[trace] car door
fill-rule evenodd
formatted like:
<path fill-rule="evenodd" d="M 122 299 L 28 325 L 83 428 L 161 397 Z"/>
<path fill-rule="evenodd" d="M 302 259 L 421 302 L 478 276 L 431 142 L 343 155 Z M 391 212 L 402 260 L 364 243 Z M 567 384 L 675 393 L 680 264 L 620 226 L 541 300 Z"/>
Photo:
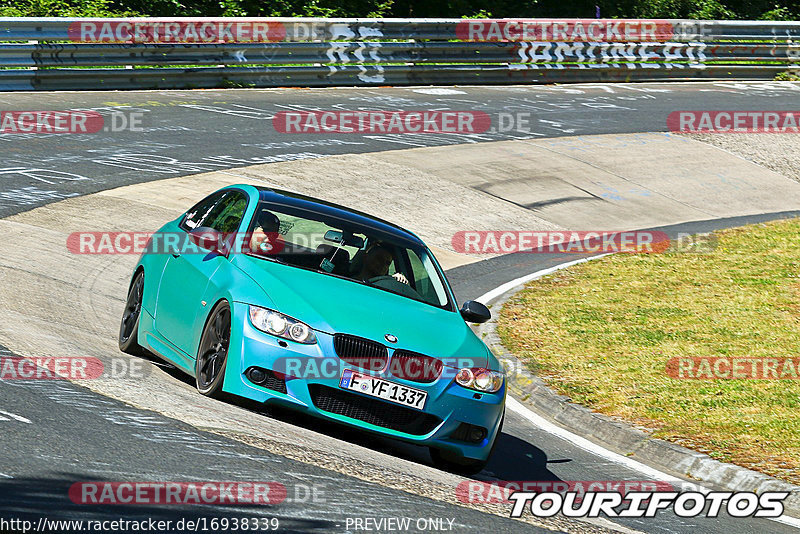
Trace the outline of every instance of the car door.
<path fill-rule="evenodd" d="M 203 304 L 201 300 L 214 273 L 229 260 L 225 256 L 216 252 L 180 253 L 178 249 L 168 259 L 161 278 L 155 320 L 156 328 L 163 337 L 191 358 L 196 358 L 197 319 L 212 303 Z M 241 191 L 229 190 L 204 205 L 190 211 L 181 223 L 181 229 L 187 233 L 182 239 L 188 239 L 188 232 L 200 226 L 212 228 L 220 232 L 228 233 L 237 231 L 247 205 L 247 195 Z"/>

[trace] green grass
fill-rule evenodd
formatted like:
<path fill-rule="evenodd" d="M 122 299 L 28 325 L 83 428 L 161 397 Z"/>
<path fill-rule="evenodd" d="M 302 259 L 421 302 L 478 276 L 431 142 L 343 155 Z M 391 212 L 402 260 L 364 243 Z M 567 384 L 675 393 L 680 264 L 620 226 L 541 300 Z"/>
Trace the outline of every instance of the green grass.
<path fill-rule="evenodd" d="M 576 266 L 531 283 L 504 306 L 497 329 L 505 345 L 527 363 L 556 390 L 593 409 L 652 429 L 654 435 L 707 453 L 720 460 L 734 463 L 800 484 L 800 380 L 690 380 L 669 378 L 665 370 L 668 359 L 675 357 L 799 357 L 800 342 L 800 218 L 720 232 L 716 251 L 707 254 L 675 253 L 645 255 L 619 254 Z"/>
<path fill-rule="evenodd" d="M 775 76 L 775 81 L 800 81 L 800 75 L 787 71 L 779 73 Z"/>

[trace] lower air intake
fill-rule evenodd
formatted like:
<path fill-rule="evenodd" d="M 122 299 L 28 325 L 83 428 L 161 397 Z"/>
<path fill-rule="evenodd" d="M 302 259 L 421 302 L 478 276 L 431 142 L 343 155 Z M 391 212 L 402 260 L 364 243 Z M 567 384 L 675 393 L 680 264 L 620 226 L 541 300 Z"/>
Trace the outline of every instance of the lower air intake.
<path fill-rule="evenodd" d="M 438 417 L 423 412 L 345 391 L 316 384 L 311 384 L 309 388 L 313 403 L 320 410 L 344 416 L 382 427 L 413 435 L 424 435 L 429 433 L 439 425 L 441 421 Z"/>

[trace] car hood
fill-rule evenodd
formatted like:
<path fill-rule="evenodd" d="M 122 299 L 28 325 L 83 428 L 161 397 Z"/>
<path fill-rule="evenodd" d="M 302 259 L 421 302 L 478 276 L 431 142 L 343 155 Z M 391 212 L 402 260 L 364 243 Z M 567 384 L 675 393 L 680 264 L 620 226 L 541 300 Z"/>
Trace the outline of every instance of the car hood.
<path fill-rule="evenodd" d="M 254 280 L 268 296 L 271 302 L 249 302 L 274 309 L 306 323 L 316 330 L 330 334 L 346 333 L 378 341 L 392 348 L 401 348 L 441 358 L 469 358 L 478 366 L 486 366 L 488 349 L 475 335 L 457 312 L 448 311 L 376 288 L 324 274 L 244 255 L 236 255 L 233 262 Z M 391 344 L 384 342 L 386 333 L 398 337 L 397 343 Z"/>

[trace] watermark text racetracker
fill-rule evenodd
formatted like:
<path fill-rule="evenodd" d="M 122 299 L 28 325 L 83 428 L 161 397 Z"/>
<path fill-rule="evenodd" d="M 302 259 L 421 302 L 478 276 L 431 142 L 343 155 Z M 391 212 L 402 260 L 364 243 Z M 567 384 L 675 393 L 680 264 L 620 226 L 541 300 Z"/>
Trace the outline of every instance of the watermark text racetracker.
<path fill-rule="evenodd" d="M 667 126 L 670 131 L 681 133 L 781 133 L 800 134 L 800 111 L 727 110 L 689 110 L 685 111 L 674 111 L 667 116 Z"/>
<path fill-rule="evenodd" d="M 676 379 L 739 380 L 795 380 L 800 379 L 800 358 L 782 357 L 712 357 L 696 356 L 694 357 L 674 357 L 669 359 L 666 366 L 666 372 L 669 377 Z"/>
<path fill-rule="evenodd" d="M 468 254 L 553 253 L 582 254 L 611 253 L 623 252 L 628 253 L 701 252 L 709 252 L 715 248 L 717 238 L 712 234 L 696 234 L 680 233 L 672 239 L 663 231 L 601 231 L 459 231 L 452 237 L 451 244 L 456 253 Z"/>
<path fill-rule="evenodd" d="M 90 505 L 182 505 L 190 504 L 207 505 L 273 505 L 282 503 L 287 500 L 287 487 L 277 482 L 262 482 L 250 481 L 228 482 L 203 481 L 181 482 L 146 482 L 140 481 L 122 482 L 88 481 L 73 483 L 68 492 L 70 500 L 75 504 Z M 318 494 L 315 489 L 313 494 L 316 498 Z"/>
<path fill-rule="evenodd" d="M 9 356 L 0 356 L 0 380 L 72 380 L 115 379 L 129 378 L 140 379 L 146 377 L 150 371 L 150 366 L 146 366 L 143 360 L 124 358 L 112 358 L 106 362 L 94 357 L 31 357 Z"/>
<path fill-rule="evenodd" d="M 125 131 L 138 132 L 144 131 L 142 123 L 143 119 L 143 112 L 137 111 L 117 111 L 107 114 L 103 114 L 93 110 L 50 110 L 48 111 L 0 111 L 0 134 L 91 134 L 101 132 L 121 132 Z"/>
<path fill-rule="evenodd" d="M 552 124 L 552 121 L 537 118 L 535 114 L 530 112 L 499 112 L 493 115 L 482 111 L 459 110 L 353 111 L 331 110 L 315 110 L 311 111 L 279 111 L 272 120 L 272 125 L 275 131 L 282 134 L 402 134 L 406 135 L 439 134 L 474 135 L 486 133 L 515 133 L 525 135 L 543 135 L 536 130 L 543 123 Z M 614 104 L 600 104 L 594 107 L 614 107 Z"/>
<path fill-rule="evenodd" d="M 258 20 L 242 20 L 234 22 L 223 20 L 214 21 L 210 20 L 151 21 L 119 20 L 99 21 L 76 21 L 70 24 L 67 34 L 72 42 L 111 43 L 115 42 L 146 43 L 202 43 L 225 42 L 271 42 L 284 40 L 286 36 L 286 28 L 283 23 Z"/>
<path fill-rule="evenodd" d="M 463 20 L 457 25 L 456 32 L 458 39 L 468 41 L 554 41 L 577 42 L 593 41 L 597 42 L 616 41 L 662 41 L 672 39 L 674 30 L 671 23 L 665 20 L 583 19 L 562 20 L 530 19 L 517 19 L 495 20 L 487 19 L 485 20 Z"/>
<path fill-rule="evenodd" d="M 378 359 L 362 358 L 364 359 L 351 358 L 349 362 L 355 362 L 356 366 L 368 373 L 388 373 L 397 378 L 421 382 L 431 382 L 440 378 L 459 379 L 461 370 L 470 369 L 475 374 L 485 369 L 480 367 L 479 361 L 468 357 L 448 358 L 415 357 L 411 358 L 398 357 L 390 359 L 388 363 Z M 348 363 L 337 357 L 326 356 L 320 357 L 287 356 L 278 358 L 271 364 L 273 374 L 285 380 L 300 379 L 337 379 L 351 369 Z M 254 375 L 248 372 L 252 381 Z M 373 389 L 377 385 L 372 383 Z"/>
<path fill-rule="evenodd" d="M 319 111 L 282 111 L 276 114 L 272 122 L 274 128 L 278 133 L 293 134 L 315 134 L 332 133 L 371 134 L 382 133 L 405 134 L 438 134 L 442 133 L 465 134 L 484 133 L 490 129 L 492 120 L 489 114 L 479 111 L 457 111 L 453 110 L 439 111 L 343 111 L 337 110 Z"/>
<path fill-rule="evenodd" d="M 276 232 L 263 233 L 255 232 L 218 232 L 210 228 L 196 230 L 190 233 L 182 232 L 89 231 L 85 232 L 74 232 L 68 236 L 66 244 L 68 251 L 73 254 L 133 254 L 138 255 L 146 252 L 150 254 L 208 254 L 211 248 L 221 251 L 270 255 L 281 253 L 287 245 L 312 254 L 319 243 L 324 242 L 325 233 L 292 233 L 291 242 L 287 243 L 285 236 Z"/>

